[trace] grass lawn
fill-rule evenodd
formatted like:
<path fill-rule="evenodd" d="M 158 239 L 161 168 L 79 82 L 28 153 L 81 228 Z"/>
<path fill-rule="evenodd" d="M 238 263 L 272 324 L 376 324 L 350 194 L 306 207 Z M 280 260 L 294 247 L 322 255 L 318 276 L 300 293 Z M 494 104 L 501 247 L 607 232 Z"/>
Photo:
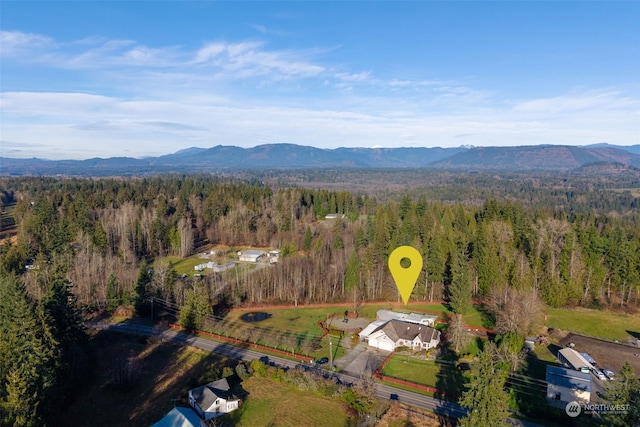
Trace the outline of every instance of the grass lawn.
<path fill-rule="evenodd" d="M 423 360 L 408 358 L 408 357 L 396 354 L 391 359 L 382 372 L 382 374 L 402 379 L 410 380 L 422 384 L 435 387 L 437 382 L 437 376 L 441 369 L 441 365 L 437 365 L 434 360 Z"/>
<path fill-rule="evenodd" d="M 391 359 L 382 372 L 382 374 L 405 380 L 414 382 L 436 388 L 440 390 L 445 390 L 453 395 L 459 395 L 463 392 L 465 384 L 471 380 L 471 371 L 461 372 L 456 369 L 455 365 L 440 361 L 414 359 L 404 355 L 396 354 Z"/>
<path fill-rule="evenodd" d="M 196 272 L 194 268 L 196 265 L 201 264 L 208 261 L 197 257 L 198 256 L 194 256 L 187 258 L 182 258 L 174 256 L 169 256 L 165 259 L 172 263 L 175 270 L 178 275 L 187 274 L 192 275 Z"/>
<path fill-rule="evenodd" d="M 338 398 L 324 397 L 309 391 L 303 391 L 287 384 L 277 383 L 265 378 L 252 377 L 241 384 L 248 393 L 239 409 L 224 418 L 230 425 L 251 427 L 268 426 L 313 426 L 342 427 L 349 424 L 345 406 Z"/>
<path fill-rule="evenodd" d="M 316 323 L 325 320 L 328 314 L 336 313 L 342 315 L 344 311 L 344 307 L 314 308 L 301 308 L 269 309 L 264 311 L 272 316 L 257 322 L 246 322 L 240 318 L 244 315 L 251 312 L 251 310 L 233 310 L 226 315 L 225 320 L 230 336 L 240 338 L 249 330 L 259 331 L 258 343 L 270 347 L 278 343 L 281 333 L 286 332 L 298 335 L 297 339 L 299 344 L 298 353 L 306 355 L 308 348 L 304 345 L 316 339 L 321 338 L 320 344 L 321 348 L 308 354 L 312 358 L 316 359 L 329 356 L 330 345 L 328 336 L 322 337 L 323 331 Z M 336 336 L 331 337 L 335 359 L 343 356 L 346 350 L 340 344 L 341 340 Z M 279 341 L 279 349 L 287 351 L 291 351 L 289 345 Z"/>
<path fill-rule="evenodd" d="M 328 314 L 344 314 L 345 307 L 311 308 L 299 307 L 297 308 L 275 309 L 264 310 L 272 317 L 252 324 L 257 327 L 296 333 L 308 336 L 322 336 L 322 330 L 317 326 L 317 322 L 325 320 Z M 241 320 L 242 315 L 251 311 L 249 310 L 234 310 L 227 314 L 226 320 L 246 326 L 250 324 Z"/>
<path fill-rule="evenodd" d="M 546 315 L 545 325 L 551 327 L 592 336 L 597 337 L 625 342 L 632 336 L 627 331 L 640 333 L 640 316 L 606 311 L 583 309 L 569 309 L 547 308 Z"/>

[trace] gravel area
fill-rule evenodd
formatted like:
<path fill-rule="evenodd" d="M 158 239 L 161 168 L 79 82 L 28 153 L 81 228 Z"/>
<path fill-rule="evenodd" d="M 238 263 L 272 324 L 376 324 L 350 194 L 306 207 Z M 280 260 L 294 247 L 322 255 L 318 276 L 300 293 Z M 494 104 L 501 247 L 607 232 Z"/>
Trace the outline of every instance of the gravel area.
<path fill-rule="evenodd" d="M 562 346 L 566 346 L 570 343 L 575 344 L 575 350 L 581 352 L 586 352 L 596 361 L 600 369 L 607 369 L 611 370 L 617 374 L 620 370 L 625 362 L 628 361 L 634 369 L 637 374 L 640 374 L 640 348 L 624 344 L 605 341 L 571 333 L 559 341 Z"/>

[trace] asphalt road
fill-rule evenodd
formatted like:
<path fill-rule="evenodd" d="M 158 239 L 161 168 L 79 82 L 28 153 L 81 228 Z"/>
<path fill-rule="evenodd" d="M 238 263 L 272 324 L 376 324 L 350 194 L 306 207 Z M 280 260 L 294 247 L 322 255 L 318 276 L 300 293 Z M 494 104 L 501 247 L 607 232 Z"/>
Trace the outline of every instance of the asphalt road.
<path fill-rule="evenodd" d="M 85 324 L 89 329 L 107 330 L 146 336 L 157 336 L 163 340 L 191 346 L 239 360 L 250 361 L 266 357 L 264 353 L 202 338 L 171 330 L 159 330 L 150 326 L 126 323 L 93 322 Z M 376 383 L 376 397 L 383 399 L 394 399 L 402 403 L 416 407 L 433 411 L 437 414 L 456 418 L 460 418 L 467 414 L 467 410 L 457 403 L 449 402 L 382 384 Z M 269 362 L 280 367 L 294 368 L 298 366 L 311 367 L 327 378 L 332 378 L 343 384 L 354 384 L 360 382 L 360 378 L 346 374 L 318 369 L 313 365 L 300 363 L 275 356 L 267 355 Z M 511 418 L 507 420 L 514 426 L 528 427 L 542 427 L 537 424 Z"/>

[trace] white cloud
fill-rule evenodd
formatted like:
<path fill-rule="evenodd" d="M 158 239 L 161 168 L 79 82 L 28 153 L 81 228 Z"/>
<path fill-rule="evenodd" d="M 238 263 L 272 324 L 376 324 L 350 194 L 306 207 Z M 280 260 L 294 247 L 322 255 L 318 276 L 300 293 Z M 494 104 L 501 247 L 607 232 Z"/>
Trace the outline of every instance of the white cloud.
<path fill-rule="evenodd" d="M 256 76 L 269 76 L 275 79 L 316 76 L 325 71 L 324 67 L 305 60 L 303 53 L 292 51 L 272 51 L 264 49 L 264 43 L 251 41 L 238 43 L 222 43 L 218 42 L 208 44 L 199 50 L 196 55 L 195 62 L 212 66 L 213 70 L 219 72 L 226 72 L 228 77 L 240 77 L 244 78 Z"/>
<path fill-rule="evenodd" d="M 265 143 L 287 142 L 331 148 L 342 146 L 459 146 L 460 138 L 472 145 L 512 145 L 548 143 L 581 145 L 602 141 L 618 144 L 640 143 L 640 103 L 637 87 L 575 89 L 552 97 L 535 99 L 506 99 L 504 95 L 455 80 L 431 78 L 377 77 L 375 70 L 352 70 L 345 65 L 317 59 L 326 57 L 327 51 L 313 50 L 272 49 L 262 41 L 214 42 L 194 48 L 179 46 L 146 46 L 135 41 L 91 38 L 61 43 L 42 35 L 3 31 L 2 36 L 3 66 L 20 61 L 41 67 L 42 76 L 52 67 L 68 78 L 62 91 L 5 91 L 0 96 L 2 139 L 13 143 L 0 154 L 8 155 L 8 149 L 17 156 L 58 158 L 125 155 L 136 156 L 164 154 L 192 146 L 236 145 L 245 147 Z"/>
<path fill-rule="evenodd" d="M 340 80 L 347 82 L 363 82 L 371 80 L 371 71 L 366 72 L 352 73 L 339 73 L 335 74 L 335 77 Z"/>
<path fill-rule="evenodd" d="M 631 98 L 619 90 L 609 90 L 590 90 L 583 92 L 576 92 L 549 98 L 544 98 L 524 101 L 518 104 L 515 108 L 516 111 L 527 114 L 546 115 L 555 115 L 560 113 L 585 111 L 596 109 L 600 110 L 621 109 L 634 109 L 640 112 L 640 100 Z"/>
<path fill-rule="evenodd" d="M 26 33 L 17 31 L 0 31 L 0 56 L 4 57 L 15 56 L 28 53 L 34 50 L 39 50 L 49 48 L 55 48 L 56 44 L 51 38 L 42 35 L 30 33 Z"/>

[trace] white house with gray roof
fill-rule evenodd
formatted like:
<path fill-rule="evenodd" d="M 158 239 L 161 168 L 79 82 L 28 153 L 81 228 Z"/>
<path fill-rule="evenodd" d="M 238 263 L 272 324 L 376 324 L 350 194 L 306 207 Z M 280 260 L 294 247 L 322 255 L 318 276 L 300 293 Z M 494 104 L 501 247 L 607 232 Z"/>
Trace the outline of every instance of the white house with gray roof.
<path fill-rule="evenodd" d="M 239 408 L 239 399 L 234 396 L 231 391 L 227 380 L 224 378 L 196 388 L 189 391 L 189 403 L 197 414 L 204 420 L 208 420 L 233 411 Z"/>
<path fill-rule="evenodd" d="M 436 347 L 440 342 L 440 331 L 425 325 L 392 319 L 377 327 L 367 336 L 366 340 L 369 346 L 388 351 L 393 351 L 399 347 L 408 347 L 414 350 L 427 350 Z"/>

